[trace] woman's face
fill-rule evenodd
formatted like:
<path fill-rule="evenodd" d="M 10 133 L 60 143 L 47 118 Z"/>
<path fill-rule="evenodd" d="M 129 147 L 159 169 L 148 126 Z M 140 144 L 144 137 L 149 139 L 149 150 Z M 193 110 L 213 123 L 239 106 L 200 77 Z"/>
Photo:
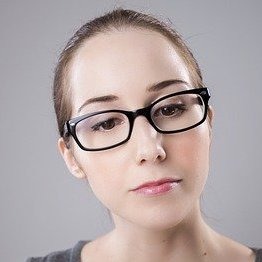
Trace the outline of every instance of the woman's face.
<path fill-rule="evenodd" d="M 85 175 L 93 191 L 99 200 L 119 219 L 149 228 L 169 228 L 184 219 L 197 204 L 207 178 L 209 163 L 210 127 L 207 121 L 195 128 L 182 133 L 170 134 L 161 134 L 156 131 L 143 116 L 138 116 L 135 121 L 131 138 L 127 143 L 109 150 L 93 152 L 84 151 L 78 147 L 76 143 L 72 141 L 72 146 L 68 151 L 60 138 L 59 145 L 62 154 L 71 172 L 78 177 Z M 71 69 L 70 76 L 72 91 L 72 99 L 73 117 L 92 112 L 111 109 L 134 110 L 148 105 L 162 96 L 178 91 L 192 88 L 188 71 L 175 49 L 163 36 L 158 33 L 145 30 L 125 29 L 104 34 L 100 34 L 87 41 L 74 58 Z M 159 180 L 165 178 L 183 179 L 173 190 L 161 194 L 151 195 L 140 194 L 131 190 L 146 182 Z M 173 84 L 161 89 L 153 91 L 146 90 L 153 84 L 170 79 L 178 79 L 187 83 Z M 111 101 L 96 102 L 82 106 L 88 99 L 108 95 L 116 97 Z"/>

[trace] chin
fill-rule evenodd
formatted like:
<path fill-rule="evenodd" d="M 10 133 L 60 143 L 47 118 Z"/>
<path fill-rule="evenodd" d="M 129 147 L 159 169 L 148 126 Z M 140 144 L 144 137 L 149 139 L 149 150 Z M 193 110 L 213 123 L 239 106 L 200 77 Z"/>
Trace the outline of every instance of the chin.
<path fill-rule="evenodd" d="M 166 209 L 160 208 L 153 208 L 149 210 L 145 209 L 135 213 L 129 215 L 129 219 L 127 218 L 133 224 L 145 229 L 145 230 L 158 231 L 162 231 L 171 230 L 182 224 L 183 220 L 184 222 L 191 212 L 192 207 L 189 203 L 187 206 L 184 202 L 183 205 L 179 205 L 179 206 L 174 204 L 173 207 L 165 208 Z"/>

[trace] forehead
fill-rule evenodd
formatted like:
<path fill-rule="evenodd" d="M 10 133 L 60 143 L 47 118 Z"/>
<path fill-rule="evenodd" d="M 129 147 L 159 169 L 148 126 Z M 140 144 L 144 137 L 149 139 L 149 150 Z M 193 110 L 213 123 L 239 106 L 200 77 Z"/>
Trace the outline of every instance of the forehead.
<path fill-rule="evenodd" d="M 114 93 L 120 96 L 132 91 L 137 93 L 137 97 L 150 84 L 164 80 L 178 78 L 189 82 L 189 78 L 187 69 L 172 43 L 159 33 L 152 31 L 141 29 L 123 29 L 120 31 L 112 31 L 95 36 L 85 42 L 75 55 L 72 65 L 70 78 L 71 82 L 73 97 L 73 104 L 77 106 L 90 97 L 105 95 Z"/>

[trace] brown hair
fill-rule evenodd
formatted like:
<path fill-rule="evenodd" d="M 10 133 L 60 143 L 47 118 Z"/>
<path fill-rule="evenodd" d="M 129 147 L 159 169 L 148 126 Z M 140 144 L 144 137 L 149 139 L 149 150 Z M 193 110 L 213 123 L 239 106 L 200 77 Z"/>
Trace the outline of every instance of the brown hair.
<path fill-rule="evenodd" d="M 104 33 L 114 30 L 112 29 L 119 30 L 130 27 L 134 28 L 145 29 L 158 32 L 167 38 L 172 43 L 173 43 L 188 69 L 192 83 L 195 87 L 199 87 L 203 86 L 201 72 L 197 62 L 190 50 L 176 31 L 171 26 L 164 22 L 160 21 L 153 16 L 137 12 L 135 11 L 118 8 L 90 21 L 83 25 L 72 37 L 68 42 L 63 51 L 61 52 L 58 63 L 55 69 L 55 73 L 53 87 L 53 98 L 55 111 L 57 119 L 59 133 L 62 138 L 64 135 L 64 125 L 66 121 L 70 119 L 72 112 L 70 97 L 69 78 L 70 67 L 75 53 L 84 43 L 88 39 L 100 33 Z"/>

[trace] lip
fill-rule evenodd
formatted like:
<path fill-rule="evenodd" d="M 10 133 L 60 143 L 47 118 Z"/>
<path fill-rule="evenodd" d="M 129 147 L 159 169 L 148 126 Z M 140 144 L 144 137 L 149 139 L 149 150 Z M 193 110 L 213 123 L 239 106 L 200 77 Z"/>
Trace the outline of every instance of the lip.
<path fill-rule="evenodd" d="M 131 191 L 145 195 L 157 195 L 165 193 L 170 191 L 176 187 L 182 180 L 183 179 L 166 178 L 155 181 L 151 181 L 144 183 L 132 190 Z"/>

